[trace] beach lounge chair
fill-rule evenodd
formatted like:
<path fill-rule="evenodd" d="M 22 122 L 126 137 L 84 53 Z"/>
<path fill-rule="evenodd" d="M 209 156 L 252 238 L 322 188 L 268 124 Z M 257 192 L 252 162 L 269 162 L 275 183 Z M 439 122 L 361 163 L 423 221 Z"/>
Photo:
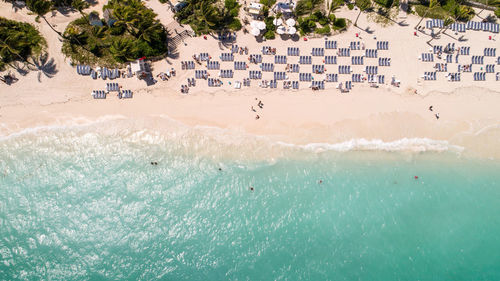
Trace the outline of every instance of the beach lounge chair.
<path fill-rule="evenodd" d="M 217 61 L 207 61 L 207 69 L 212 70 L 219 70 L 220 68 L 220 63 Z"/>
<path fill-rule="evenodd" d="M 93 90 L 91 94 L 94 99 L 106 99 L 106 92 L 101 90 Z"/>
<path fill-rule="evenodd" d="M 297 47 L 288 47 L 287 51 L 287 55 L 290 56 L 299 56 L 300 54 L 300 49 Z"/>
<path fill-rule="evenodd" d="M 385 84 L 385 76 L 383 75 L 377 75 L 378 84 Z"/>
<path fill-rule="evenodd" d="M 274 72 L 274 80 L 285 80 L 287 79 L 286 74 L 285 72 Z"/>
<path fill-rule="evenodd" d="M 199 56 L 199 60 L 202 61 L 206 61 L 210 60 L 210 57 L 208 53 L 200 53 Z"/>
<path fill-rule="evenodd" d="M 327 74 L 326 75 L 326 82 L 338 82 L 338 74 L 329 73 Z"/>
<path fill-rule="evenodd" d="M 351 79 L 353 83 L 360 83 L 364 82 L 363 78 L 361 74 L 352 74 Z"/>
<path fill-rule="evenodd" d="M 299 81 L 292 81 L 292 89 L 299 89 Z"/>
<path fill-rule="evenodd" d="M 111 92 L 115 91 L 119 92 L 120 90 L 118 83 L 106 83 L 106 91 Z"/>
<path fill-rule="evenodd" d="M 247 66 L 246 62 L 242 61 L 235 61 L 234 64 L 234 70 L 246 70 L 247 68 Z"/>
<path fill-rule="evenodd" d="M 349 57 L 350 55 L 350 49 L 348 48 L 339 48 L 338 51 L 338 56 L 341 57 Z"/>
<path fill-rule="evenodd" d="M 311 86 L 311 88 L 316 88 L 322 90 L 326 89 L 325 88 L 325 84 L 324 81 L 312 81 Z"/>
<path fill-rule="evenodd" d="M 496 55 L 496 48 L 484 48 L 484 56 L 493 57 L 497 56 Z"/>
<path fill-rule="evenodd" d="M 195 78 L 198 79 L 206 79 L 208 75 L 206 70 L 195 70 Z"/>
<path fill-rule="evenodd" d="M 235 54 L 233 53 L 237 53 L 239 52 L 239 48 L 238 45 L 233 44 L 231 48 L 231 53 Z"/>
<path fill-rule="evenodd" d="M 260 71 L 251 70 L 250 72 L 249 70 L 249 79 L 261 79 L 262 77 L 262 72 Z"/>
<path fill-rule="evenodd" d="M 275 58 L 275 64 L 286 64 L 287 62 L 287 57 L 283 55 L 276 55 Z"/>
<path fill-rule="evenodd" d="M 249 57 L 250 64 L 251 63 L 253 63 L 257 64 L 262 62 L 262 55 L 258 54 L 251 54 Z"/>
<path fill-rule="evenodd" d="M 351 64 L 354 65 L 363 65 L 364 63 L 364 57 L 362 56 L 352 56 L 351 59 Z"/>
<path fill-rule="evenodd" d="M 312 48 L 312 50 L 311 55 L 314 56 L 324 56 L 324 48 Z"/>
<path fill-rule="evenodd" d="M 368 74 L 377 74 L 378 72 L 378 67 L 376 66 L 366 66 L 365 69 L 365 73 Z"/>
<path fill-rule="evenodd" d="M 378 54 L 378 50 L 376 49 L 366 49 L 365 52 L 365 56 L 368 58 L 377 58 Z"/>
<path fill-rule="evenodd" d="M 337 49 L 337 41 L 326 40 L 325 43 L 325 49 Z"/>
<path fill-rule="evenodd" d="M 261 63 L 261 70 L 264 72 L 274 72 L 274 64 L 272 63 Z"/>
<path fill-rule="evenodd" d="M 493 64 L 489 64 L 485 66 L 485 69 L 486 73 L 495 73 L 495 65 Z"/>
<path fill-rule="evenodd" d="M 424 72 L 424 80 L 433 81 L 437 80 L 436 79 L 436 72 Z"/>
<path fill-rule="evenodd" d="M 92 79 L 95 79 L 93 80 L 97 79 L 97 75 L 98 75 L 96 71 L 92 70 L 91 69 L 90 77 L 91 75 Z"/>
<path fill-rule="evenodd" d="M 473 56 L 471 57 L 472 63 L 473 64 L 484 64 L 484 56 Z"/>
<path fill-rule="evenodd" d="M 351 66 L 345 65 L 339 65 L 339 69 L 338 73 L 341 74 L 350 74 L 351 72 Z"/>
<path fill-rule="evenodd" d="M 222 78 L 233 78 L 233 70 L 225 70 L 223 69 L 219 71 L 219 77 Z"/>
<path fill-rule="evenodd" d="M 128 99 L 128 98 L 132 98 L 133 96 L 133 92 L 130 90 L 124 90 L 119 93 L 119 98 Z"/>
<path fill-rule="evenodd" d="M 473 77 L 474 81 L 485 81 L 486 79 L 486 73 L 484 72 L 475 72 L 474 74 L 473 72 Z"/>
<path fill-rule="evenodd" d="M 310 56 L 299 56 L 299 64 L 312 64 L 312 57 Z"/>
<path fill-rule="evenodd" d="M 337 64 L 337 57 L 335 56 L 325 56 L 324 63 L 327 64 Z"/>
<path fill-rule="evenodd" d="M 312 65 L 312 73 L 320 74 L 324 73 L 325 69 L 324 65 Z"/>
<path fill-rule="evenodd" d="M 310 73 L 299 73 L 299 81 L 308 81 L 308 82 L 312 80 L 312 74 Z"/>

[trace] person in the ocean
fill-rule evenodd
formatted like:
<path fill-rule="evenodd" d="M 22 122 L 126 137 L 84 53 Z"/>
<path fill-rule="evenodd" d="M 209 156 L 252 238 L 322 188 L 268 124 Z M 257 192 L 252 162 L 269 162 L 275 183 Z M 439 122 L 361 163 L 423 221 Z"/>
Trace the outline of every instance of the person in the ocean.
<path fill-rule="evenodd" d="M 254 191 L 254 188 L 252 187 L 249 188 L 251 189 L 249 190 Z"/>
<path fill-rule="evenodd" d="M 220 171 L 222 171 L 222 169 L 220 168 L 217 169 Z"/>
<path fill-rule="evenodd" d="M 319 180 L 319 184 L 322 184 L 324 182 L 321 180 Z"/>

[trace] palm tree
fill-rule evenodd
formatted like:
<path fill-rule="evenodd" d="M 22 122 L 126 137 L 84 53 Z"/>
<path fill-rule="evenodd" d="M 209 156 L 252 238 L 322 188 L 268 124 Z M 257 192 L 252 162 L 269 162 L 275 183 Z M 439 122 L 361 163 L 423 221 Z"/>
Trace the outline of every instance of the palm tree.
<path fill-rule="evenodd" d="M 123 38 L 119 38 L 115 40 L 114 40 L 110 46 L 109 45 L 109 50 L 110 52 L 117 61 L 121 62 L 125 62 L 134 59 L 134 51 L 133 42 L 129 39 Z"/>
<path fill-rule="evenodd" d="M 49 27 L 61 37 L 64 38 L 63 34 L 55 29 L 48 21 L 45 16 L 45 14 L 49 12 L 52 8 L 54 4 L 50 1 L 46 0 L 26 0 L 26 4 L 29 10 L 36 14 L 37 16 L 42 18 L 49 26 Z"/>
<path fill-rule="evenodd" d="M 87 23 L 89 23 L 89 19 L 88 19 L 86 14 L 82 11 L 85 9 L 89 7 L 89 5 L 86 1 L 80 0 L 73 0 L 71 4 L 71 6 L 79 12 L 82 16 L 82 17 L 86 19 Z"/>
<path fill-rule="evenodd" d="M 360 0 L 356 1 L 356 4 L 360 10 L 357 17 L 356 18 L 355 23 L 354 21 L 354 26 L 357 26 L 357 22 L 359 18 L 362 11 L 369 10 L 367 9 L 371 8 L 372 4 L 371 0 Z"/>

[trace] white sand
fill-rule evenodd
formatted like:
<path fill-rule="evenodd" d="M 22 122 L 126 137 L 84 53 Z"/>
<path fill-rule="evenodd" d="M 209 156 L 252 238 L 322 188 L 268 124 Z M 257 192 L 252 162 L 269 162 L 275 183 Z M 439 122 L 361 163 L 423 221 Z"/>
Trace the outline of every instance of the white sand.
<path fill-rule="evenodd" d="M 197 80 L 197 86 L 187 95 L 180 94 L 179 89 L 194 72 L 181 70 L 180 61 L 189 60 L 194 53 L 207 52 L 214 57 L 228 50 L 213 39 L 190 38 L 178 47 L 179 57 L 175 59 L 169 58 L 154 64 L 154 75 L 173 66 L 178 72 L 177 77 L 146 88 L 145 83 L 134 78 L 115 79 L 123 88 L 133 90 L 136 96 L 131 100 L 119 100 L 112 94 L 105 100 L 93 100 L 90 95 L 91 89 L 105 89 L 105 81 L 79 76 L 60 52 L 61 43 L 54 32 L 42 21 L 38 23 L 24 10 L 14 13 L 8 4 L 1 2 L 0 16 L 34 23 L 48 40 L 50 57 L 55 59 L 59 71 L 54 78 L 42 77 L 38 83 L 37 73 L 30 73 L 12 86 L 0 84 L 0 134 L 6 135 L 31 127 L 53 125 L 67 125 L 112 115 L 136 118 L 165 115 L 189 125 L 205 125 L 239 130 L 258 135 L 268 135 L 275 139 L 295 143 L 327 142 L 334 143 L 360 138 L 392 141 L 407 138 L 427 138 L 447 141 L 451 144 L 462 146 L 475 155 L 499 158 L 500 154 L 500 93 L 495 91 L 500 83 L 489 73 L 487 82 L 473 82 L 471 74 L 462 74 L 462 82 L 447 82 L 443 73 L 438 73 L 438 81 L 424 81 L 420 78 L 424 71 L 433 71 L 433 63 L 423 63 L 416 58 L 429 49 L 428 36 L 420 33 L 418 37 L 412 35 L 419 18 L 411 16 L 403 20 L 410 25 L 404 27 L 396 25 L 384 27 L 368 21 L 364 13 L 357 24 L 362 28 L 370 27 L 375 33 L 369 34 L 353 26 L 347 32 L 330 37 L 342 47 L 348 47 L 350 41 L 356 41 L 355 33 L 359 33 L 367 48 L 374 48 L 377 40 L 390 41 L 390 51 L 379 51 L 379 57 L 392 57 L 391 68 L 379 67 L 379 73 L 386 74 L 386 84 L 394 74 L 401 82 L 401 88 L 384 85 L 377 89 L 369 88 L 367 83 L 357 84 L 350 93 L 342 94 L 335 88 L 335 83 L 327 84 L 327 90 L 314 92 L 307 88 L 307 82 L 301 83 L 301 91 L 283 90 L 280 82 L 275 90 L 258 88 L 258 81 L 253 80 L 251 88 L 236 90 L 226 82 L 240 80 L 246 76 L 247 71 L 236 71 L 235 78 L 226 80 L 222 88 L 208 88 L 204 80 Z M 280 54 L 285 54 L 288 46 L 299 46 L 303 55 L 309 52 L 312 47 L 323 47 L 324 38 L 295 41 L 278 39 L 258 44 L 252 36 L 239 32 L 237 45 L 249 47 L 251 53 L 259 53 L 263 45 L 275 46 Z M 488 40 L 489 33 L 471 31 L 464 34 L 467 42 L 461 43 L 451 37 L 458 37 L 448 30 L 439 40 L 434 40 L 433 44 L 445 45 L 450 42 L 471 46 L 471 54 L 482 55 L 483 47 L 499 47 L 497 40 Z M 146 3 L 159 14 L 161 22 L 167 26 L 171 15 L 166 6 L 152 0 Z M 48 20 L 62 31 L 67 24 L 80 15 L 75 13 L 65 16 L 58 14 Z M 354 20 L 358 11 L 342 10 L 338 15 Z M 222 62 L 221 69 L 232 69 L 232 62 Z M 338 64 L 350 64 L 350 58 L 338 58 Z M 365 59 L 365 65 L 376 65 L 377 59 Z M 353 66 L 355 73 L 363 73 L 364 66 Z M 256 106 L 256 98 L 265 104 L 262 110 Z M 235 55 L 237 61 L 246 61 L 247 56 Z M 271 79 L 273 73 L 264 73 L 264 79 Z M 273 62 L 273 56 L 264 56 L 265 61 Z M 326 65 L 327 70 L 332 67 L 337 73 L 337 65 Z M 321 63 L 322 58 L 314 57 L 313 63 Z M 347 81 L 348 75 L 339 75 L 339 79 Z M 292 80 L 297 80 L 298 74 L 290 74 Z M 284 65 L 277 66 L 277 71 L 284 71 Z M 453 69 L 449 72 L 456 72 L 456 64 L 450 64 Z M 217 77 L 217 71 L 210 71 L 212 77 Z M 250 110 L 251 106 L 259 110 L 256 114 Z M 440 113 L 440 120 L 435 119 L 434 113 Z M 361 55 L 363 51 L 355 51 L 350 54 Z M 486 63 L 493 63 L 493 58 L 486 58 Z M 431 104 L 434 108 L 433 113 L 427 109 Z M 310 66 L 305 66 L 305 72 L 310 72 Z M 100 11 L 101 6 L 90 8 Z M 259 69 L 256 64 L 249 69 Z M 262 118 L 254 120 L 257 113 Z"/>

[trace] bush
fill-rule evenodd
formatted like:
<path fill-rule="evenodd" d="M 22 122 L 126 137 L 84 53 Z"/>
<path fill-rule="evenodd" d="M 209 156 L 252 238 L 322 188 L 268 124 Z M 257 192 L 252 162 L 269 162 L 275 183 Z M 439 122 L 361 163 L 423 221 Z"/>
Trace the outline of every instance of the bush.
<path fill-rule="evenodd" d="M 242 25 L 239 19 L 234 17 L 233 22 L 232 22 L 227 26 L 232 30 L 240 30 L 242 27 Z"/>
<path fill-rule="evenodd" d="M 329 17 L 329 21 L 332 23 L 334 23 L 336 18 L 334 14 L 330 14 Z"/>
<path fill-rule="evenodd" d="M 328 18 L 324 17 L 324 18 L 319 19 L 318 23 L 319 21 L 319 25 L 320 24 L 323 26 L 327 25 L 329 22 Z"/>
<path fill-rule="evenodd" d="M 265 6 L 269 7 L 273 6 L 276 2 L 276 0 L 260 0 L 260 3 L 264 5 Z"/>
<path fill-rule="evenodd" d="M 264 38 L 269 40 L 271 39 L 275 39 L 275 34 L 273 30 L 269 30 L 264 34 Z"/>
<path fill-rule="evenodd" d="M 347 24 L 346 25 L 346 20 L 343 18 L 337 18 L 335 21 L 334 26 L 338 28 L 339 29 L 345 28 Z"/>
<path fill-rule="evenodd" d="M 331 30 L 329 25 L 328 25 L 326 26 L 325 26 L 321 28 L 316 29 L 315 32 L 318 34 L 327 35 L 325 34 L 330 34 Z"/>
<path fill-rule="evenodd" d="M 495 16 L 498 18 L 500 18 L 500 8 L 497 8 L 495 11 Z"/>
<path fill-rule="evenodd" d="M 354 9 L 354 5 L 351 3 L 350 2 L 347 6 L 349 10 L 353 10 Z"/>

